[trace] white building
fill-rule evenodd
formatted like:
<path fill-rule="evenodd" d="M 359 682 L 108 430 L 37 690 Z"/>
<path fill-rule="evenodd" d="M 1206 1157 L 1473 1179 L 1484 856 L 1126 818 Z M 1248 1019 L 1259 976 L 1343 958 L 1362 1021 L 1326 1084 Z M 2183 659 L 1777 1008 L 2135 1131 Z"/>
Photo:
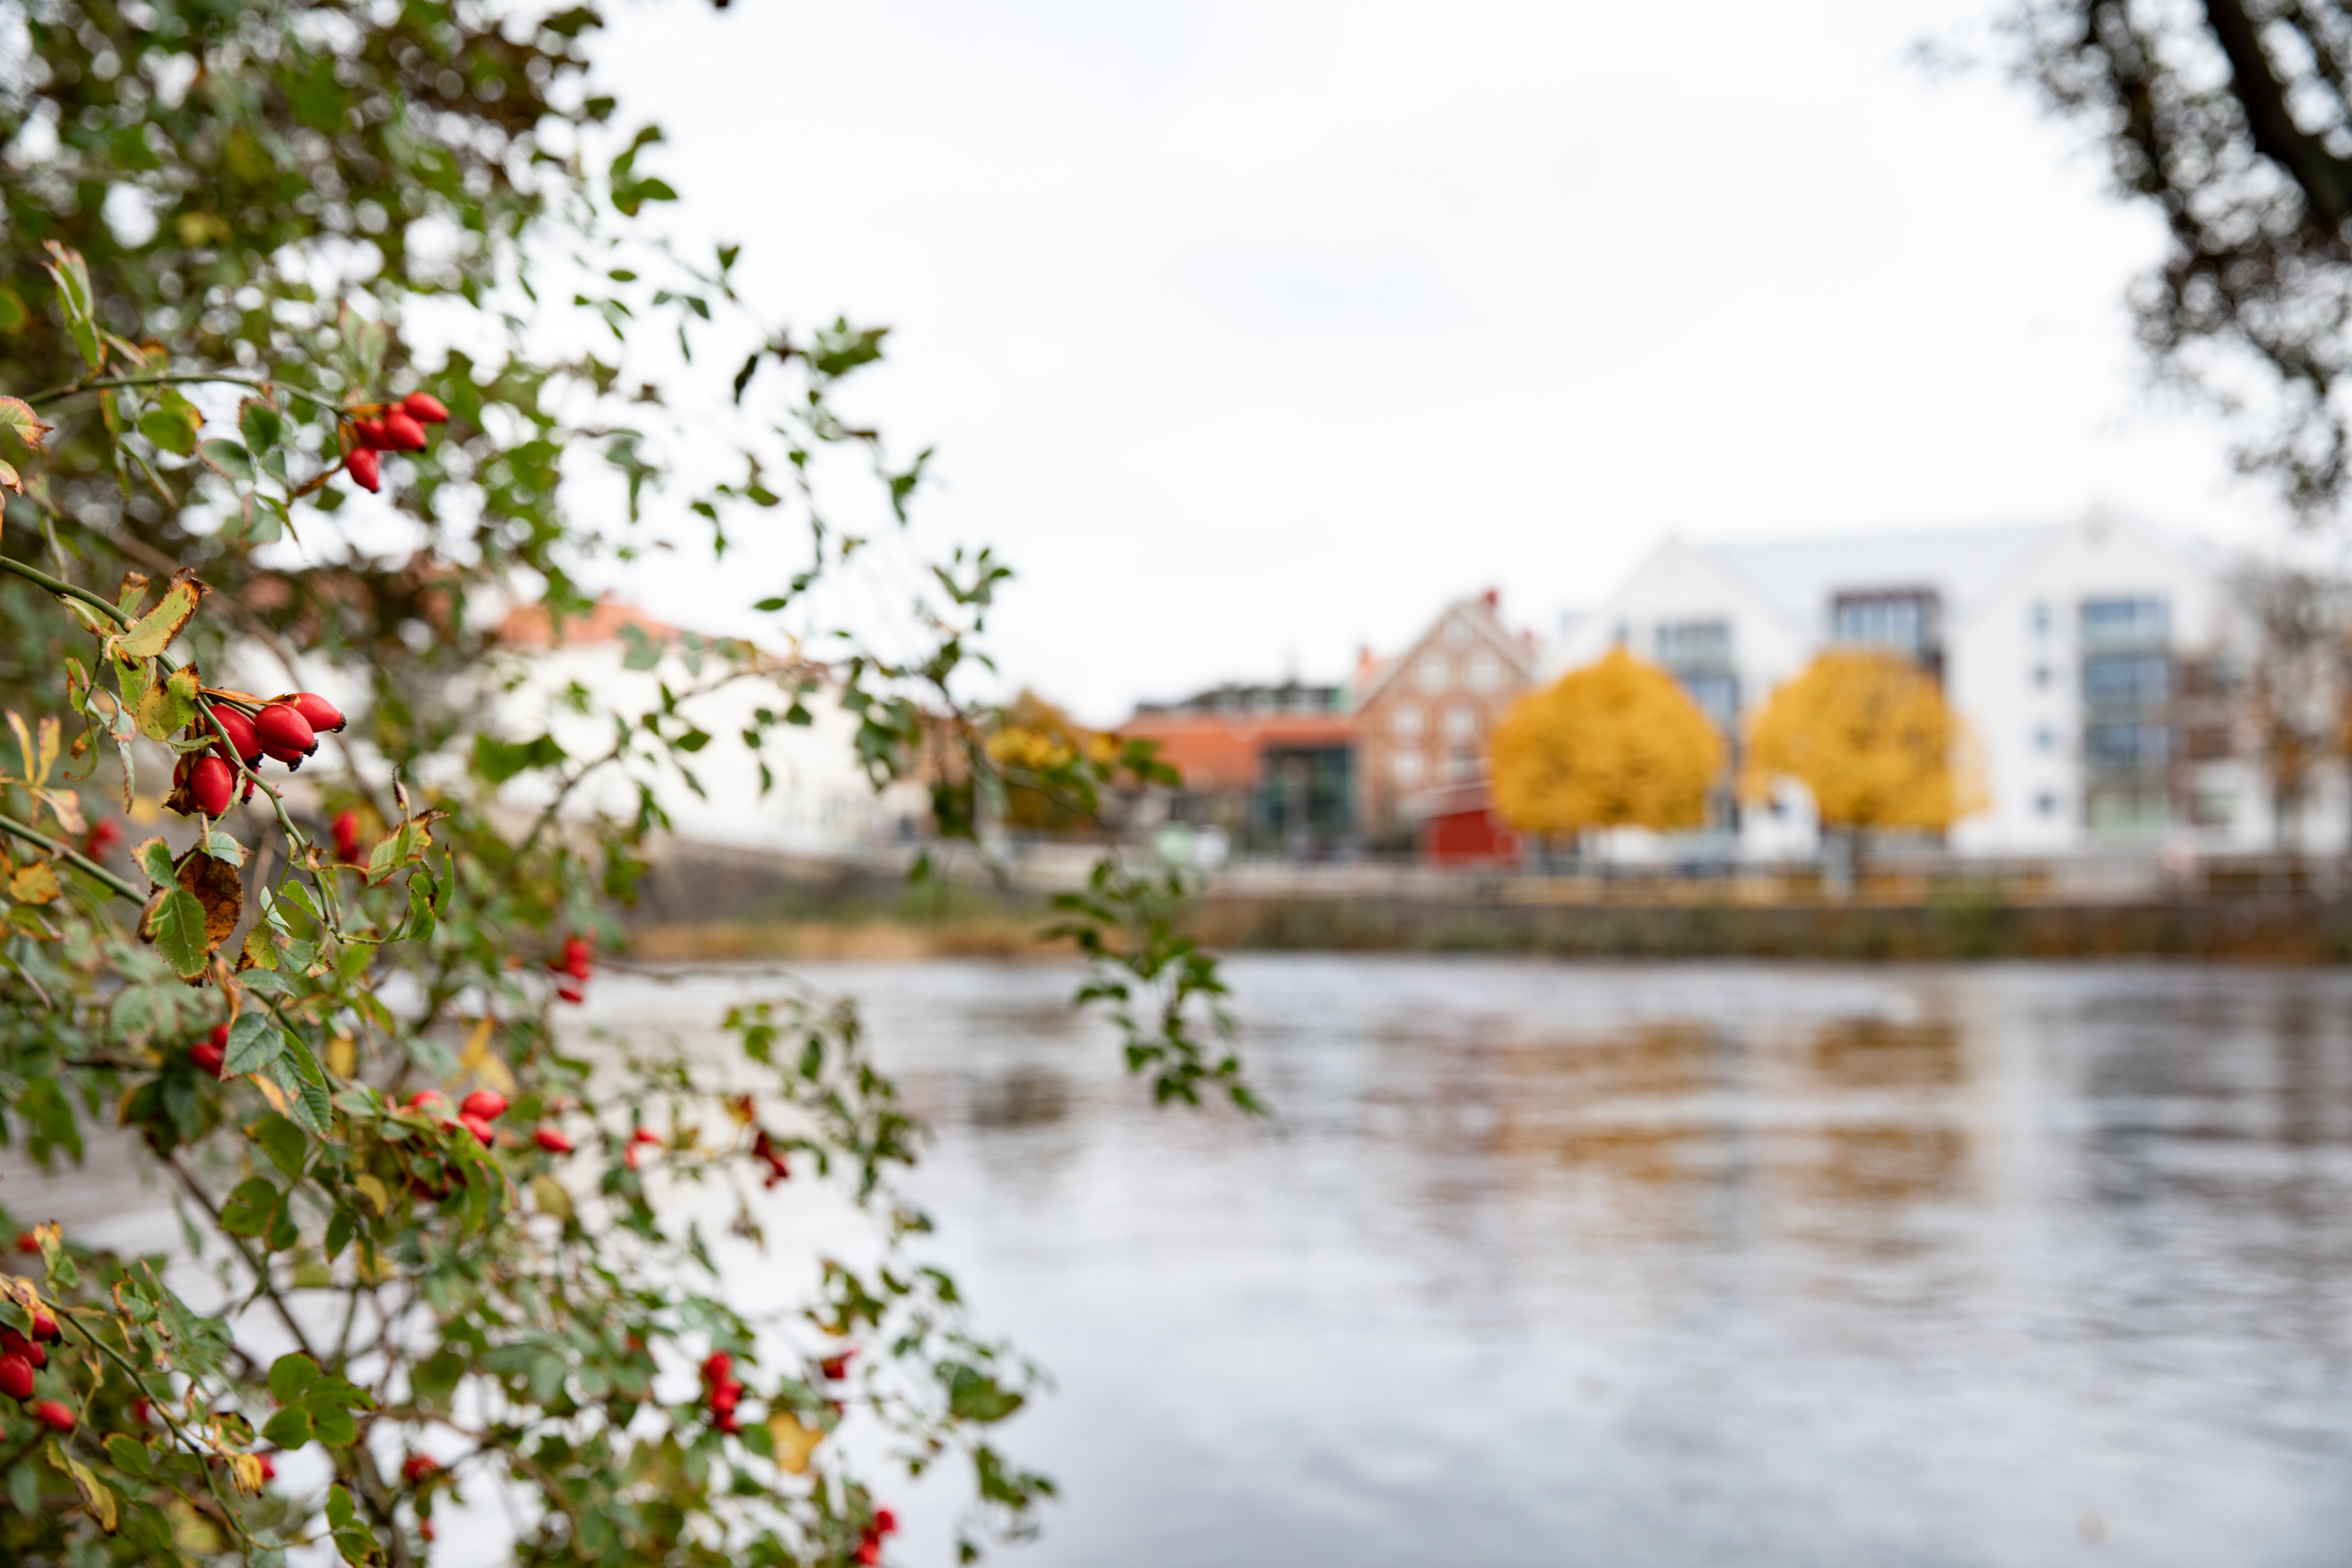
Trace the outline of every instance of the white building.
<path fill-rule="evenodd" d="M 1948 840 L 1958 853 L 2037 855 L 2159 844 L 2211 850 L 2268 847 L 2270 829 L 2260 775 L 2232 753 L 2227 709 L 2215 699 L 2232 631 L 2223 559 L 2210 547 L 2097 511 L 2073 524 L 1719 544 L 1670 539 L 1596 612 L 1574 617 L 1563 630 L 1563 667 L 1583 665 L 1616 643 L 1670 669 L 1727 734 L 1744 733 L 1770 693 L 1826 646 L 1854 643 L 1899 650 L 1937 674 L 1979 749 L 1990 808 L 1957 825 Z M 1738 852 L 1756 858 L 1811 852 L 1816 841 L 1801 790 L 1769 807 L 1740 811 Z"/>
<path fill-rule="evenodd" d="M 659 709 L 662 689 L 688 695 L 677 703 L 678 716 L 715 740 L 686 759 L 695 784 L 672 769 L 649 763 L 645 746 L 633 765 L 605 767 L 585 780 L 566 802 L 566 813 L 629 817 L 638 809 L 638 780 L 647 780 L 675 837 L 689 842 L 808 855 L 835 855 L 908 835 L 928 817 L 929 797 L 921 784 L 898 784 L 877 793 L 856 761 L 856 719 L 842 709 L 829 682 L 800 694 L 809 723 L 772 725 L 756 755 L 740 739 L 761 708 L 782 714 L 794 700 L 789 686 L 770 679 L 747 679 L 708 690 L 724 668 L 714 658 L 695 659 L 687 638 L 629 607 L 608 600 L 589 616 L 567 624 L 560 645 L 548 636 L 546 617 L 533 607 L 509 616 L 501 628 L 519 680 L 495 697 L 498 730 L 518 743 L 545 732 L 573 760 L 594 759 L 613 750 L 614 715 L 637 716 Z M 548 795 L 544 776 L 525 773 L 501 794 L 510 807 L 537 810 Z M 632 652 L 660 650 L 646 668 L 630 668 Z"/>

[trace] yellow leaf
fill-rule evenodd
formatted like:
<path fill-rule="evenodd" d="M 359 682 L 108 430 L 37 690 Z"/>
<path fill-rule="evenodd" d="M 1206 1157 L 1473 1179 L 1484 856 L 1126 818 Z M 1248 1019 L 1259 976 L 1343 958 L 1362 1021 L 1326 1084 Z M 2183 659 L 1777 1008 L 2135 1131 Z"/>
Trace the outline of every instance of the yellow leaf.
<path fill-rule="evenodd" d="M 485 1086 L 510 1098 L 516 1096 L 518 1085 L 509 1068 L 488 1049 L 494 1028 L 493 1019 L 486 1017 L 478 1021 L 470 1034 L 461 1054 L 461 1066 Z"/>
<path fill-rule="evenodd" d="M 0 429 L 10 430 L 29 447 L 36 445 L 55 428 L 41 420 L 31 405 L 21 399 L 11 396 L 0 396 Z"/>
<path fill-rule="evenodd" d="M 240 1490 L 257 1494 L 262 1489 L 265 1479 L 263 1462 L 259 1456 L 247 1453 L 228 1455 L 228 1467 L 233 1484 Z"/>
<path fill-rule="evenodd" d="M 541 1173 L 532 1178 L 530 1188 L 534 1201 L 540 1211 L 560 1220 L 568 1221 L 573 1216 L 573 1208 L 567 1190 L 551 1175 Z"/>
<path fill-rule="evenodd" d="M 114 654 L 123 658 L 142 659 L 161 655 L 195 613 L 201 596 L 209 589 L 184 568 L 176 574 L 159 605 L 114 640 Z"/>
<path fill-rule="evenodd" d="M 274 1081 L 257 1073 L 247 1075 L 249 1080 L 258 1089 L 274 1110 L 282 1115 L 288 1112 L 289 1105 L 289 1097 Z"/>
<path fill-rule="evenodd" d="M 772 1441 L 774 1458 L 780 1469 L 796 1476 L 807 1471 L 811 1457 L 824 1436 L 821 1430 L 803 1426 L 793 1412 L 778 1409 L 771 1414 L 766 1424 Z"/>
<path fill-rule="evenodd" d="M 86 1508 L 106 1533 L 112 1534 L 117 1527 L 116 1500 L 112 1492 L 93 1472 L 66 1453 L 53 1439 L 47 1447 L 50 1460 L 70 1477 Z"/>
<path fill-rule="evenodd" d="M 52 866 L 47 861 L 35 861 L 18 869 L 9 880 L 8 890 L 10 898 L 18 902 L 29 904 L 46 904 L 59 897 L 62 889 Z"/>
<path fill-rule="evenodd" d="M 328 1041 L 325 1064 L 330 1073 L 338 1078 L 350 1079 L 356 1070 L 356 1044 L 353 1037 L 347 1033 L 335 1035 Z"/>
<path fill-rule="evenodd" d="M 371 1202 L 380 1218 L 388 1211 L 389 1194 L 381 1180 L 371 1173 L 362 1173 L 354 1178 L 353 1185 Z"/>

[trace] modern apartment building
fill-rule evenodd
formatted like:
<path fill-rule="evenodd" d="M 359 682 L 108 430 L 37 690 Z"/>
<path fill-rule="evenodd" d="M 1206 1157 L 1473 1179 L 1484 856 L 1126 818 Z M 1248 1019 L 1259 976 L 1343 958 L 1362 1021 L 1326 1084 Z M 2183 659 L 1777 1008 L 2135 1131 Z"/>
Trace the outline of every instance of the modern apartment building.
<path fill-rule="evenodd" d="M 1574 617 L 1562 630 L 1561 667 L 1580 666 L 1618 643 L 1669 669 L 1736 742 L 1770 693 L 1826 646 L 1882 647 L 1914 659 L 1937 678 L 1973 735 L 1991 805 L 1952 830 L 1950 847 L 1965 854 L 2042 854 L 2181 840 L 2213 848 L 2266 847 L 2270 832 L 2261 780 L 2234 741 L 2227 702 L 2232 615 L 2223 563 L 2211 548 L 2129 520 L 2097 512 L 2072 524 L 1714 544 L 1670 539 L 1596 612 Z M 1726 795 L 1715 833 L 1722 846 L 1751 858 L 1811 852 L 1816 837 L 1801 790 L 1763 807 L 1739 807 Z"/>

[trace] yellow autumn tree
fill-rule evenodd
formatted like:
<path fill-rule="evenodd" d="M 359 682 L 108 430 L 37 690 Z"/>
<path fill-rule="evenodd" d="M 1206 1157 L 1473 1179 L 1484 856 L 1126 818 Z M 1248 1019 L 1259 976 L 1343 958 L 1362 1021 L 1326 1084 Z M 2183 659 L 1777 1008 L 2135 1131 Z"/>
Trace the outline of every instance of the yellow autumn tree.
<path fill-rule="evenodd" d="M 1748 799 L 1764 799 L 1780 780 L 1792 779 L 1808 788 L 1823 826 L 1861 836 L 1885 830 L 1942 831 L 1985 803 L 1966 728 L 1946 704 L 1938 684 L 1907 659 L 1870 649 L 1833 649 L 1819 655 L 1801 674 L 1771 694 L 1750 735 L 1741 787 Z"/>
<path fill-rule="evenodd" d="M 1491 752 L 1495 805 L 1522 833 L 1568 833 L 1622 826 L 1669 829 L 1699 826 L 1705 820 L 1706 793 L 1724 765 L 1724 740 L 1671 676 L 1618 648 L 1595 663 L 1570 672 L 1551 687 L 1522 699 L 1495 732 Z"/>
<path fill-rule="evenodd" d="M 1009 826 L 1040 831 L 1073 831 L 1085 825 L 1085 818 L 1066 801 L 1060 800 L 1022 775 L 1047 774 L 1069 763 L 1082 752 L 1097 763 L 1106 763 L 1118 755 L 1118 736 L 1084 729 L 1056 704 L 1024 688 L 1003 713 L 1002 725 L 989 737 L 985 746 L 992 758 L 1011 775 L 1006 785 L 1005 816 Z"/>

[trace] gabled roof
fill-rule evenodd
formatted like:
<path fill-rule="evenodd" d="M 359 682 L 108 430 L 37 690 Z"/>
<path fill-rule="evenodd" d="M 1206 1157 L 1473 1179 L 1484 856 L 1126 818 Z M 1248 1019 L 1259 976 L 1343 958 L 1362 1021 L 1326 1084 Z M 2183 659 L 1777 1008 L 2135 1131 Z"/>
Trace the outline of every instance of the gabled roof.
<path fill-rule="evenodd" d="M 1816 627 L 1825 608 L 1839 593 L 1913 588 L 1936 590 L 1952 613 L 1961 614 L 2078 525 L 2045 524 L 1712 544 L 1699 548 L 1745 582 L 1801 628 Z"/>
<path fill-rule="evenodd" d="M 1459 617 L 1472 626 L 1486 647 L 1501 654 L 1524 680 L 1533 681 L 1537 676 L 1534 653 L 1524 639 L 1510 633 L 1501 624 L 1496 595 L 1490 593 L 1460 599 L 1448 605 L 1401 655 L 1380 663 L 1369 680 L 1355 695 L 1355 707 L 1360 710 L 1381 695 L 1454 618 Z"/>

